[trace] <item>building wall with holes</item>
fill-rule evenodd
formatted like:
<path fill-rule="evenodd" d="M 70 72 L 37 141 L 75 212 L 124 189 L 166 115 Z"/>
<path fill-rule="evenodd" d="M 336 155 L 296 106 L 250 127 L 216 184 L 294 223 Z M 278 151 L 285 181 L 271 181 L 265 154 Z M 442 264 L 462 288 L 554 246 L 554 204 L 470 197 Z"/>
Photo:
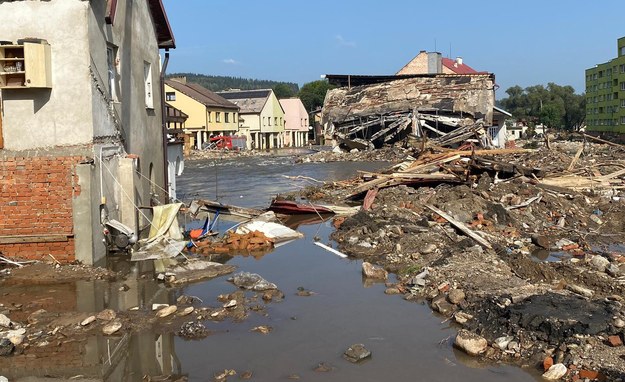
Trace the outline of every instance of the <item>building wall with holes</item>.
<path fill-rule="evenodd" d="M 26 37 L 46 40 L 51 49 L 51 89 L 2 89 L 0 95 L 0 252 L 8 256 L 28 259 L 54 256 L 59 261 L 79 261 L 89 264 L 98 264 L 106 254 L 102 224 L 105 219 L 116 219 L 135 230 L 148 224 L 149 214 L 141 219 L 136 207 L 150 205 L 152 198 L 166 201 L 165 170 L 162 125 L 159 50 L 147 0 L 118 0 L 116 17 L 112 24 L 106 23 L 106 1 L 90 2 L 79 0 L 52 0 L 44 2 L 32 1 L 0 2 L 0 22 L 3 40 L 16 41 Z"/>

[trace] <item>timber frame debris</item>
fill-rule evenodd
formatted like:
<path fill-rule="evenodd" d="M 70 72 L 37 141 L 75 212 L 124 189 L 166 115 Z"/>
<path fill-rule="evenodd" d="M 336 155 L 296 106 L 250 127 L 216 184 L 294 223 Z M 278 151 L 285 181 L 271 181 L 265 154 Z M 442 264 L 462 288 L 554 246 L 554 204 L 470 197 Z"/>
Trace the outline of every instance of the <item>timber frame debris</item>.
<path fill-rule="evenodd" d="M 322 120 L 327 138 L 334 139 L 349 149 L 373 149 L 412 137 L 420 138 L 433 137 L 437 146 L 451 146 L 475 137 L 485 148 L 491 145 L 485 128 L 492 125 L 493 119 L 495 79 L 493 74 L 487 73 L 467 75 L 434 74 L 401 76 L 352 76 L 330 75 L 325 76 L 331 84 L 341 86 L 328 92 L 325 99 L 322 114 Z"/>

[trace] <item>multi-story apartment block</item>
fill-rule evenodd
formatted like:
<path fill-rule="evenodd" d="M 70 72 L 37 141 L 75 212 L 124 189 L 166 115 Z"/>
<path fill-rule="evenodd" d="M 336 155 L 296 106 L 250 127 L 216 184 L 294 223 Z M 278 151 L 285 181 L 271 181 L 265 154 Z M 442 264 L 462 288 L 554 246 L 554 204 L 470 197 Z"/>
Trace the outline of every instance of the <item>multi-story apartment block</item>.
<path fill-rule="evenodd" d="M 586 70 L 586 123 L 588 131 L 625 133 L 625 37 L 622 37 L 617 40 L 617 57 L 607 62 L 595 66 Z"/>

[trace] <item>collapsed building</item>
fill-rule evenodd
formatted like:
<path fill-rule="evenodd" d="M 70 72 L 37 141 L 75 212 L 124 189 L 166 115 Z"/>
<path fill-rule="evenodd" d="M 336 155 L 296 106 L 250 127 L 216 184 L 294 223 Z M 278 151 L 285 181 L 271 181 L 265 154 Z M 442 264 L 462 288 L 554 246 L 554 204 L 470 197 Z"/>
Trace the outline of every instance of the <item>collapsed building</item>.
<path fill-rule="evenodd" d="M 498 138 L 506 112 L 495 107 L 495 77 L 493 73 L 477 72 L 461 62 L 455 61 L 447 67 L 439 52 L 428 53 L 422 52 L 395 75 L 325 75 L 327 81 L 337 87 L 327 92 L 322 111 L 322 122 L 326 139 L 332 139 L 348 149 L 369 149 L 378 148 L 387 143 L 391 144 L 409 137 L 427 137 L 442 146 L 452 145 L 476 138 L 485 147 L 497 145 Z M 423 57 L 425 64 L 416 66 Z"/>

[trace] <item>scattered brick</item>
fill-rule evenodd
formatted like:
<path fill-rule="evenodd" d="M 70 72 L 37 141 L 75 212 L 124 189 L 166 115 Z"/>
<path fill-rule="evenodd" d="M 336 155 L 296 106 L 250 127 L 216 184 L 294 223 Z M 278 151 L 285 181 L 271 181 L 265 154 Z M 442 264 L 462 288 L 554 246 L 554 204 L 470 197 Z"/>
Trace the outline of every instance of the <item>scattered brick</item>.
<path fill-rule="evenodd" d="M 548 357 L 545 358 L 543 362 L 543 367 L 545 372 L 548 371 L 551 366 L 553 366 L 554 362 L 553 358 L 548 356 Z"/>
<path fill-rule="evenodd" d="M 608 342 L 610 346 L 614 347 L 618 347 L 623 345 L 623 343 L 620 336 L 618 335 L 608 336 Z"/>

